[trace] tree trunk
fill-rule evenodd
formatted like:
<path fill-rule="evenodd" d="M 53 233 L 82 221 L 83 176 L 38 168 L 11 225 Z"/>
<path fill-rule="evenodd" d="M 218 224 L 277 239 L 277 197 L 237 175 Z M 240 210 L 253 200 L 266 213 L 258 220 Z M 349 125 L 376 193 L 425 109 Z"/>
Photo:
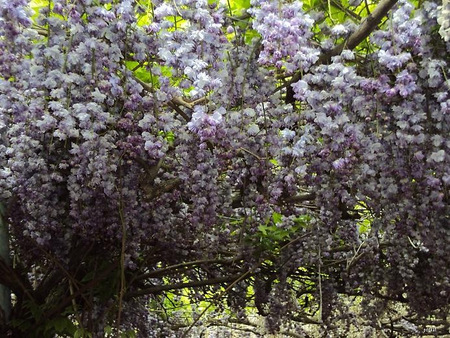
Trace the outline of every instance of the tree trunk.
<path fill-rule="evenodd" d="M 9 244 L 9 238 L 8 229 L 6 221 L 4 217 L 4 206 L 0 202 L 0 258 L 10 265 L 10 260 L 9 253 L 10 255 Z M 0 284 L 0 327 L 5 327 L 9 319 L 11 311 L 11 293 L 8 287 L 4 285 Z"/>

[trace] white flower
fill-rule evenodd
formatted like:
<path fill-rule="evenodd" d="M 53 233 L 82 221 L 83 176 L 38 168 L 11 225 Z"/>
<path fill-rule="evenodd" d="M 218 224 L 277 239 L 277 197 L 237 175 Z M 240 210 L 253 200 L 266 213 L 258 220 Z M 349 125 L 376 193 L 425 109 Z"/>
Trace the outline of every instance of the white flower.
<path fill-rule="evenodd" d="M 444 161 L 445 157 L 445 151 L 441 149 L 442 150 L 436 151 L 438 152 L 433 152 L 428 159 L 427 162 L 435 161 L 436 162 L 440 162 Z"/>
<path fill-rule="evenodd" d="M 254 117 L 256 114 L 255 110 L 251 108 L 246 108 L 246 110 L 245 108 L 243 112 L 246 116 L 250 117 Z"/>
<path fill-rule="evenodd" d="M 0 169 L 0 176 L 1 178 L 5 178 L 11 175 L 12 172 L 11 172 L 10 168 L 3 168 L 5 169 Z"/>
<path fill-rule="evenodd" d="M 258 126 L 259 125 L 254 124 L 253 122 L 252 124 L 250 124 L 247 130 L 248 134 L 250 135 L 254 135 L 258 134 L 260 130 Z"/>
<path fill-rule="evenodd" d="M 289 140 L 293 139 L 294 138 L 296 134 L 295 131 L 293 131 L 289 129 L 284 129 L 282 130 L 281 131 L 281 136 L 286 139 Z"/>
<path fill-rule="evenodd" d="M 332 34 L 338 36 L 342 36 L 347 34 L 348 33 L 348 29 L 343 25 L 341 24 L 339 24 L 335 26 L 331 29 Z"/>
<path fill-rule="evenodd" d="M 154 16 L 157 18 L 176 15 L 175 14 L 175 11 L 173 7 L 170 5 L 164 2 L 154 10 Z"/>
<path fill-rule="evenodd" d="M 211 79 L 206 73 L 202 72 L 200 73 L 199 73 L 197 77 L 197 81 L 195 81 L 195 84 L 201 89 L 203 89 L 211 80 Z"/>

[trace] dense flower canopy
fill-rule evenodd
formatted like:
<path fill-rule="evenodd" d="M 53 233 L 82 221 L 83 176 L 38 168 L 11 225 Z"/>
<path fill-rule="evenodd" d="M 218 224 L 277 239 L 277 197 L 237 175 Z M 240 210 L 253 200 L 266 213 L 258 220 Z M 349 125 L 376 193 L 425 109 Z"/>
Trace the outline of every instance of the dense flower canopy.
<path fill-rule="evenodd" d="M 183 297 L 193 302 L 204 300 L 233 309 L 233 318 L 244 319 L 249 306 L 267 318 L 268 331 L 276 331 L 288 322 L 317 324 L 325 333 L 363 324 L 369 334 L 390 327 L 406 334 L 419 332 L 428 323 L 438 331 L 448 328 L 450 259 L 446 253 L 450 243 L 450 144 L 449 41 L 445 32 L 445 9 L 432 2 L 383 1 L 366 4 L 353 0 L 340 8 L 341 17 L 311 2 L 255 0 L 238 8 L 201 0 L 154 1 L 150 2 L 95 0 L 36 2 L 0 0 L 0 200 L 5 205 L 15 266 L 2 282 L 16 295 L 9 329 L 43 336 L 66 332 L 45 323 L 62 317 L 97 336 L 103 336 L 107 328 L 152 337 L 188 334 L 187 327 L 160 315 L 164 298 Z M 346 296 L 356 296 L 363 309 L 357 321 Z M 386 311 L 404 311 L 385 325 Z M 406 318 L 408 328 L 396 325 Z M 438 323 L 421 321 L 432 316 Z M 36 316 L 34 305 L 44 310 Z"/>

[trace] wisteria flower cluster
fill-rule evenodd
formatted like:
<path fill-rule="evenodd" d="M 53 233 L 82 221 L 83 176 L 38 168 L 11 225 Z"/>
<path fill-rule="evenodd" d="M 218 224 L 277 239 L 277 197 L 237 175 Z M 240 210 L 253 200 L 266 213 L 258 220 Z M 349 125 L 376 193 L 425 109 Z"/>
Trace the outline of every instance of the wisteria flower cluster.
<path fill-rule="evenodd" d="M 273 65 L 279 68 L 284 68 L 289 74 L 302 68 L 306 71 L 316 62 L 319 56 L 320 52 L 311 42 L 314 20 L 302 10 L 302 2 L 298 1 L 281 5 L 279 1 L 252 1 L 252 7 L 249 11 L 254 17 L 253 28 L 261 34 L 263 48 L 259 56 L 259 62 L 264 65 Z"/>
<path fill-rule="evenodd" d="M 357 221 L 352 221 L 348 211 L 358 205 L 369 213 L 372 222 L 366 249 L 368 253 L 344 279 L 350 285 L 358 285 L 371 295 L 378 292 L 371 286 L 384 286 L 386 294 L 395 297 L 405 297 L 414 310 L 421 313 L 445 306 L 449 292 L 447 260 L 444 254 L 448 236 L 449 142 L 447 136 L 449 132 L 448 97 L 449 85 L 446 61 L 439 58 L 430 38 L 431 16 L 437 7 L 429 3 L 411 20 L 412 5 L 405 3 L 393 12 L 390 24 L 394 30 L 375 32 L 374 39 L 379 48 L 372 56 L 376 68 L 368 73 L 358 73 L 358 69 L 345 63 L 347 52 L 334 59 L 332 64 L 317 67 L 293 86 L 297 98 L 307 103 L 303 113 L 308 122 L 305 131 L 308 135 L 311 152 L 306 154 L 307 158 L 298 164 L 307 166 L 305 179 L 316 185 L 324 231 L 340 237 L 356 246 L 362 245 Z M 364 266 L 373 265 L 371 273 Z M 442 267 L 437 268 L 436 261 L 441 261 Z M 425 273 L 433 278 L 423 278 Z M 435 292 L 430 291 L 430 281 Z M 377 241 L 370 243 L 372 236 Z"/>
<path fill-rule="evenodd" d="M 404 0 L 395 5 L 386 19 L 367 39 L 368 49 L 334 45 L 358 33 L 356 24 L 327 22 L 333 40 L 325 38 L 323 19 L 306 11 L 300 1 L 253 0 L 242 17 L 234 17 L 230 5 L 201 0 L 152 1 L 54 0 L 33 11 L 26 0 L 0 0 L 0 203 L 5 206 L 14 268 L 0 259 L 0 269 L 7 271 L 0 279 L 16 296 L 10 323 L 1 323 L 9 333 L 42 336 L 89 334 L 95 337 L 132 333 L 144 337 L 188 336 L 191 325 L 201 324 L 205 299 L 211 301 L 218 313 L 228 306 L 233 320 L 244 323 L 249 306 L 268 319 L 265 333 L 279 331 L 288 323 L 302 333 L 299 323 L 317 324 L 321 336 L 361 326 L 369 332 L 395 328 L 385 317 L 391 307 L 405 309 L 405 317 L 420 326 L 422 317 L 447 318 L 450 293 L 449 231 L 450 141 L 450 94 L 448 44 L 436 27 L 442 24 L 440 7 L 427 1 L 418 8 Z M 187 298 L 191 303 L 189 322 L 179 314 Z M 357 297 L 361 310 L 356 316 L 347 296 Z M 294 101 L 288 100 L 285 88 L 293 89 Z M 354 0 L 347 11 L 365 4 Z"/>

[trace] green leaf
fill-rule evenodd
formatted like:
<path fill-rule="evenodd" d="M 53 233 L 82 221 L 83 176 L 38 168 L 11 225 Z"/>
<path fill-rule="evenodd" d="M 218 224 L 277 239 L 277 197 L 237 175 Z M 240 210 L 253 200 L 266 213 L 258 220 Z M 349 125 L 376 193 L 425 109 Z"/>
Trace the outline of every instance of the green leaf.
<path fill-rule="evenodd" d="M 90 281 L 94 278 L 95 274 L 95 271 L 91 271 L 89 272 L 83 277 L 81 281 L 82 283 Z"/>
<path fill-rule="evenodd" d="M 121 332 L 121 337 L 126 338 L 134 338 L 136 337 L 136 333 L 133 331 L 130 330 L 122 333 Z"/>
<path fill-rule="evenodd" d="M 242 14 L 242 12 L 250 8 L 250 0 L 228 0 L 228 5 L 232 12 L 232 13 L 234 16 Z"/>
<path fill-rule="evenodd" d="M 282 219 L 282 215 L 280 213 L 274 212 L 272 215 L 272 219 L 275 224 L 276 224 L 280 223 Z"/>
<path fill-rule="evenodd" d="M 74 334 L 74 338 L 79 338 L 83 337 L 83 332 L 79 329 L 77 330 L 76 330 Z"/>
<path fill-rule="evenodd" d="M 75 325 L 71 320 L 66 317 L 58 317 L 53 319 L 46 323 L 45 330 L 51 332 L 56 331 L 56 333 L 61 334 L 67 334 L 74 335 L 77 330 L 76 326 Z"/>
<path fill-rule="evenodd" d="M 31 17 L 32 21 L 35 22 L 39 15 L 40 10 L 43 8 L 48 7 L 48 0 L 34 0 L 30 2 L 30 7 L 33 11 L 34 13 Z"/>
<path fill-rule="evenodd" d="M 370 232 L 371 227 L 371 223 L 370 219 L 364 219 L 363 221 L 358 223 L 359 227 L 358 230 L 360 234 L 366 234 Z"/>
<path fill-rule="evenodd" d="M 149 72 L 143 68 L 138 68 L 135 72 L 134 70 L 134 75 L 140 80 L 146 83 L 152 83 L 152 77 L 150 73 L 151 72 Z M 154 85 L 156 84 L 154 83 L 153 83 Z"/>
<path fill-rule="evenodd" d="M 168 144 L 173 144 L 173 143 L 175 139 L 175 134 L 173 132 L 169 131 L 170 132 L 166 132 L 164 138 L 170 143 Z"/>
<path fill-rule="evenodd" d="M 106 326 L 105 326 L 104 330 L 104 334 L 107 335 L 113 334 L 112 333 L 112 327 L 108 325 Z"/>
<path fill-rule="evenodd" d="M 267 231 L 268 227 L 263 225 L 260 225 L 258 228 L 259 231 L 265 236 L 267 235 Z"/>
<path fill-rule="evenodd" d="M 294 220 L 296 224 L 302 228 L 309 226 L 311 221 L 311 216 L 307 215 L 302 215 L 300 216 L 299 216 Z"/>
<path fill-rule="evenodd" d="M 83 328 L 78 328 L 74 333 L 73 337 L 76 338 L 92 338 L 92 334 L 88 332 Z"/>

